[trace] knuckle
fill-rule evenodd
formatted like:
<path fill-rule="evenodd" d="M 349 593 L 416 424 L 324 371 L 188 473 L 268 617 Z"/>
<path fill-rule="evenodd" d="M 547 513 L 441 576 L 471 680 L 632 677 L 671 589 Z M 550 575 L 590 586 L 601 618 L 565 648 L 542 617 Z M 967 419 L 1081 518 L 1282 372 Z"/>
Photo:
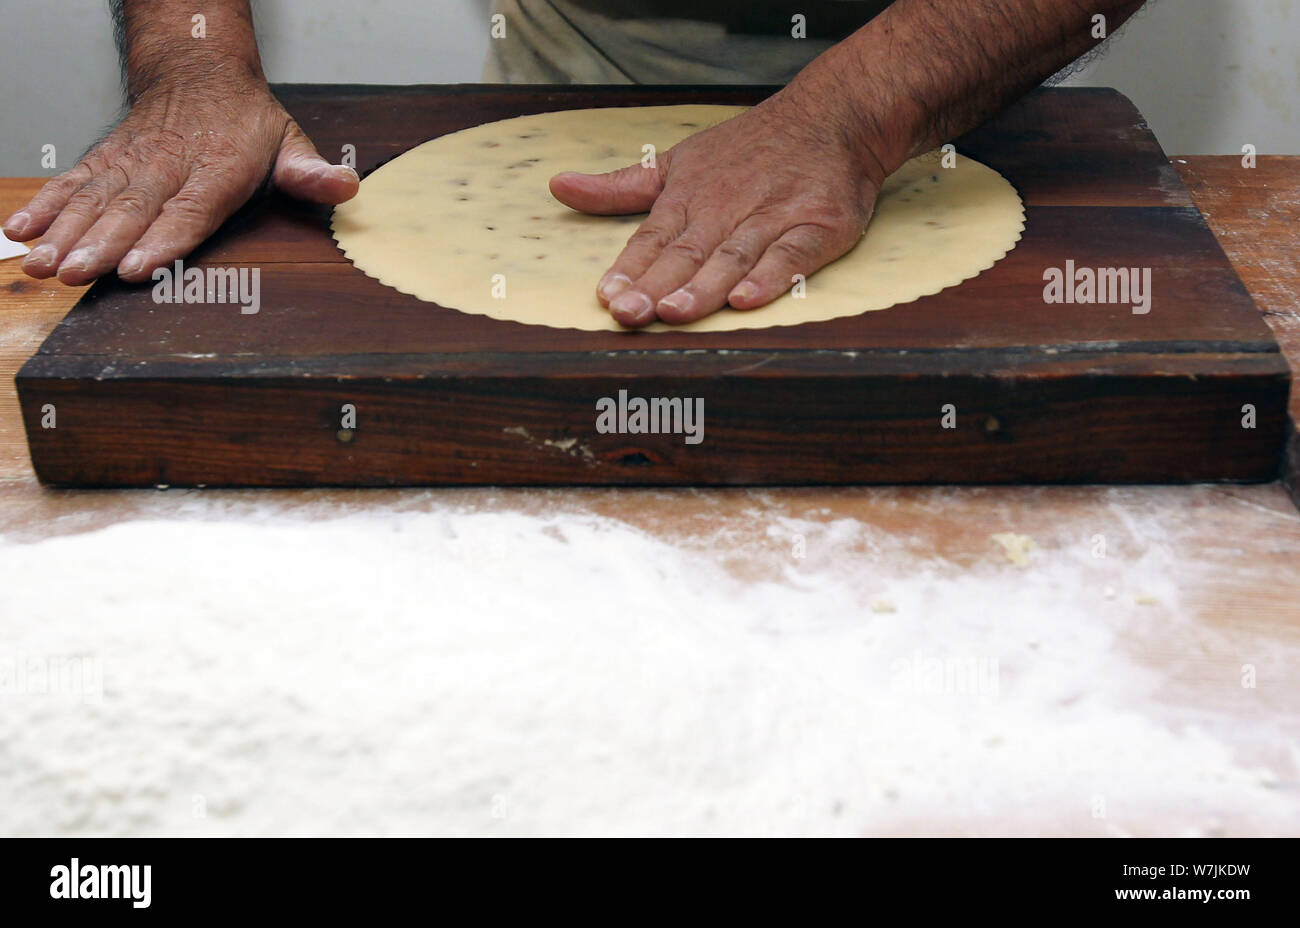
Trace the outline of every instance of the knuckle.
<path fill-rule="evenodd" d="M 84 183 L 88 183 L 98 178 L 120 157 L 121 152 L 118 146 L 109 146 L 105 141 L 85 154 L 79 163 L 65 175 Z"/>
<path fill-rule="evenodd" d="M 121 160 L 115 160 L 107 164 L 103 172 L 95 180 L 109 187 L 115 184 L 121 186 L 127 186 L 131 181 L 130 173 Z"/>
<path fill-rule="evenodd" d="M 803 264 L 812 258 L 816 250 L 816 241 L 804 233 L 782 237 L 772 244 L 771 249 L 776 257 L 789 264 Z"/>
<path fill-rule="evenodd" d="M 78 174 L 83 181 L 87 181 L 100 173 L 110 160 L 112 153 L 106 145 L 102 143 L 86 153 L 75 167 L 67 173 L 71 175 Z"/>
<path fill-rule="evenodd" d="M 702 265 L 708 257 L 706 250 L 695 240 L 688 238 L 677 238 L 666 246 L 664 250 L 668 254 L 686 261 L 694 265 Z"/>
<path fill-rule="evenodd" d="M 814 221 L 805 224 L 809 226 L 815 226 L 828 230 L 837 230 L 843 227 L 857 232 L 865 225 L 866 217 L 858 204 L 848 199 L 833 199 L 825 197 L 820 197 L 804 205 L 799 214 L 805 217 L 815 217 Z"/>
<path fill-rule="evenodd" d="M 55 193 L 72 191 L 84 185 L 89 176 L 83 172 L 79 172 L 80 168 L 74 168 L 55 177 L 46 182 L 42 189 L 42 193 L 48 192 Z"/>
<path fill-rule="evenodd" d="M 169 216 L 187 224 L 209 225 L 213 222 L 215 215 L 214 209 L 209 198 L 195 192 L 181 192 L 167 202 L 165 210 Z"/>
<path fill-rule="evenodd" d="M 108 199 L 104 186 L 92 183 L 84 186 L 73 195 L 64 208 L 65 212 L 81 216 L 96 216 L 103 212 L 108 203 Z"/>
<path fill-rule="evenodd" d="M 59 194 L 67 195 L 82 187 L 91 180 L 94 175 L 92 170 L 84 160 L 75 167 L 51 179 L 43 188 L 41 193 Z"/>
<path fill-rule="evenodd" d="M 119 194 L 112 205 L 112 209 L 133 217 L 148 218 L 152 210 L 152 198 L 147 191 L 139 187 L 128 187 Z"/>
<path fill-rule="evenodd" d="M 849 217 L 842 207 L 836 211 L 844 215 L 831 216 L 819 222 L 803 223 L 792 227 L 771 246 L 777 254 L 792 263 L 805 264 L 839 256 L 849 250 L 860 238 L 862 226 Z"/>
<path fill-rule="evenodd" d="M 737 264 L 748 266 L 752 266 L 756 260 L 753 248 L 747 243 L 733 239 L 728 239 L 718 246 L 717 253 Z"/>
<path fill-rule="evenodd" d="M 673 242 L 675 236 L 666 229 L 655 226 L 642 225 L 631 234 L 627 241 L 628 247 L 663 249 Z"/>
<path fill-rule="evenodd" d="M 75 168 L 57 178 L 48 185 L 54 194 L 60 194 L 69 198 L 64 208 L 76 215 L 97 215 L 107 208 L 115 190 L 129 182 L 127 171 L 118 163 L 104 163 L 95 171 L 84 161 Z"/>

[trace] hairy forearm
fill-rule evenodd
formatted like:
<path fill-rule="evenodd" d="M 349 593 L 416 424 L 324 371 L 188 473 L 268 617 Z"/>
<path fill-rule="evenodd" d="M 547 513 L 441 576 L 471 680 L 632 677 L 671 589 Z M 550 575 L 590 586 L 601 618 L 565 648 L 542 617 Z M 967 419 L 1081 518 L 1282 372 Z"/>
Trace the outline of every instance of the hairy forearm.
<path fill-rule="evenodd" d="M 142 95 L 156 89 L 199 84 L 212 80 L 242 83 L 265 83 L 263 75 L 248 0 L 209 0 L 198 6 L 191 0 L 113 0 L 111 6 L 125 75 L 128 100 L 133 102 Z M 196 14 L 203 17 L 201 24 L 195 21 Z"/>
<path fill-rule="evenodd" d="M 1104 40 L 1094 37 L 1094 15 L 1104 15 L 1106 35 L 1115 30 L 1142 5 L 1143 0 L 898 0 L 886 11 L 813 62 L 788 89 L 809 101 L 820 100 L 843 122 L 853 144 L 870 148 L 872 164 L 887 174 L 914 155 L 949 140 L 976 125 Z"/>

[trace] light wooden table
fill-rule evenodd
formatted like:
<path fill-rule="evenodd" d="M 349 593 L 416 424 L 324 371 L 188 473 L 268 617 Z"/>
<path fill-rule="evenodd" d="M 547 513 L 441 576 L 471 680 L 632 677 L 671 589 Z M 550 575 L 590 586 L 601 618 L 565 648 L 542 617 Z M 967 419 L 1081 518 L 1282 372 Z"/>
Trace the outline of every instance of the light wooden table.
<path fill-rule="evenodd" d="M 850 577 L 887 558 L 895 578 L 934 570 L 1002 578 L 1009 591 L 1045 569 L 1061 602 L 1104 594 L 1140 620 L 1119 622 L 1117 649 L 1161 681 L 1134 711 L 1155 718 L 1196 717 L 1240 757 L 1281 771 L 1276 789 L 1289 790 L 1300 804 L 1300 516 L 1282 485 L 1141 487 L 907 487 L 699 490 L 558 490 L 58 491 L 41 488 L 31 472 L 12 376 L 83 291 L 28 279 L 11 259 L 0 264 L 0 533 L 21 544 L 141 519 L 260 520 L 277 517 L 328 518 L 356 512 L 419 510 L 442 505 L 487 512 L 608 517 L 720 564 L 735 576 L 758 582 L 782 582 L 792 568 L 789 537 L 773 534 L 773 526 L 805 525 L 810 560 Z M 1300 370 L 1300 158 L 1261 158 L 1257 170 L 1244 171 L 1237 158 L 1194 157 L 1173 159 L 1292 362 Z M 1025 820 L 1024 829 L 1107 834 L 1075 826 L 1045 826 L 1052 810 L 1026 820 L 1020 797 L 1007 796 L 1004 806 L 925 826 L 922 830 L 968 833 L 1002 832 L 1010 821 Z M 834 526 L 852 523 L 878 540 L 836 561 L 817 545 L 833 545 Z M 1271 824 L 1239 816 L 1206 827 L 1210 833 L 1267 833 L 1300 830 L 1300 816 Z M 1028 567 L 1016 568 L 991 536 L 1006 531 L 1030 536 L 1038 546 Z M 0 179 L 0 215 L 8 215 L 39 188 L 39 179 Z M 1145 833 L 1180 831 L 1188 824 L 1175 813 L 1153 813 Z M 1135 581 L 1132 566 L 1156 547 L 1165 554 L 1145 583 Z M 1099 535 L 1107 540 L 1109 567 L 1096 568 L 1082 556 Z M 1258 685 L 1243 699 L 1239 673 L 1244 664 L 1257 666 Z M 1300 398 L 1292 395 L 1292 415 L 1300 422 Z"/>

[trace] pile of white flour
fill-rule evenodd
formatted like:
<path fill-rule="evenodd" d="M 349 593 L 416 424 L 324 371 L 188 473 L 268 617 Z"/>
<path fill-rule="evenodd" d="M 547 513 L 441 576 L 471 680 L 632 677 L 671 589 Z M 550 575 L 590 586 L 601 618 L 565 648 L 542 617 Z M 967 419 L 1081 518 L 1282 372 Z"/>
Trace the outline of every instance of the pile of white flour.
<path fill-rule="evenodd" d="M 1159 546 L 1125 569 L 1142 583 L 1063 597 L 1058 578 L 1088 554 L 1036 551 L 1030 568 L 1016 569 L 991 545 L 989 562 L 971 567 L 890 557 L 889 541 L 858 521 L 772 520 L 758 578 L 737 576 L 724 539 L 671 544 L 598 514 L 491 512 L 445 506 L 317 519 L 146 520 L 44 539 L 0 542 L 0 834 L 298 835 L 373 834 L 857 834 L 950 832 L 1144 834 L 1175 818 L 1185 834 L 1294 831 L 1300 824 L 1294 790 L 1278 789 L 1279 772 L 1238 756 L 1210 718 L 1160 703 L 1155 676 L 1115 643 L 1121 627 L 1167 619 L 1178 590 Z M 1162 606 L 1134 604 L 1137 590 Z"/>

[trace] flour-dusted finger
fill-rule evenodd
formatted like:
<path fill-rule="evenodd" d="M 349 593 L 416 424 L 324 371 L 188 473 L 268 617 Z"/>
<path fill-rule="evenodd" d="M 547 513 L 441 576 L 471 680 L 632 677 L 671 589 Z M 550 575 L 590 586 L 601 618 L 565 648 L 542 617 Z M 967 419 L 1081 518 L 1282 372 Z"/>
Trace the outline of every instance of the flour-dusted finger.
<path fill-rule="evenodd" d="M 47 181 L 28 204 L 8 218 L 4 223 L 3 230 L 7 237 L 16 241 L 28 241 L 42 235 L 47 229 L 72 196 L 95 177 L 96 169 L 89 156 L 75 167 Z"/>
<path fill-rule="evenodd" d="M 59 281 L 69 285 L 81 285 L 113 270 L 159 215 L 164 203 L 178 191 L 178 183 L 166 176 L 145 178 L 141 183 L 131 183 L 121 191 L 76 244 L 59 271 Z"/>
<path fill-rule="evenodd" d="M 685 215 L 682 209 L 670 201 L 659 200 L 647 218 L 630 236 L 626 245 L 597 285 L 597 295 L 601 302 L 614 313 L 629 318 L 639 317 L 647 313 L 653 314 L 654 303 L 642 293 L 641 299 L 630 299 L 622 302 L 616 311 L 614 303 L 628 288 L 633 281 L 641 277 L 654 263 L 666 248 L 679 238 L 685 229 Z"/>
<path fill-rule="evenodd" d="M 122 278 L 129 281 L 147 281 L 154 270 L 186 255 L 200 244 L 226 220 L 248 196 L 247 191 L 233 188 L 214 178 L 192 176 L 177 193 L 164 203 L 157 217 L 119 264 L 118 271 Z"/>
<path fill-rule="evenodd" d="M 678 290 L 698 274 L 713 252 L 725 239 L 727 230 L 705 222 L 698 222 L 688 226 L 681 236 L 664 247 L 652 265 L 610 303 L 610 308 L 616 320 L 625 325 L 639 327 L 655 321 L 661 299 Z"/>
<path fill-rule="evenodd" d="M 660 299 L 656 308 L 658 319 L 671 324 L 681 324 L 702 318 L 724 307 L 731 289 L 750 272 L 769 246 L 781 233 L 781 226 L 766 218 L 752 218 L 743 223 L 715 248 L 708 259 L 689 281 Z"/>
<path fill-rule="evenodd" d="M 56 217 L 45 232 L 41 244 L 29 254 L 23 264 L 23 270 L 33 277 L 46 278 L 55 275 L 67 260 L 75 245 L 129 181 L 127 173 L 115 164 L 92 177 L 69 197 Z M 78 256 L 73 263 L 78 264 L 84 256 Z"/>
<path fill-rule="evenodd" d="M 728 302 L 737 309 L 753 309 L 766 305 L 791 289 L 798 274 L 807 277 L 850 250 L 860 237 L 848 226 L 829 226 L 807 223 L 791 227 L 771 244 L 750 273 L 730 291 Z"/>

